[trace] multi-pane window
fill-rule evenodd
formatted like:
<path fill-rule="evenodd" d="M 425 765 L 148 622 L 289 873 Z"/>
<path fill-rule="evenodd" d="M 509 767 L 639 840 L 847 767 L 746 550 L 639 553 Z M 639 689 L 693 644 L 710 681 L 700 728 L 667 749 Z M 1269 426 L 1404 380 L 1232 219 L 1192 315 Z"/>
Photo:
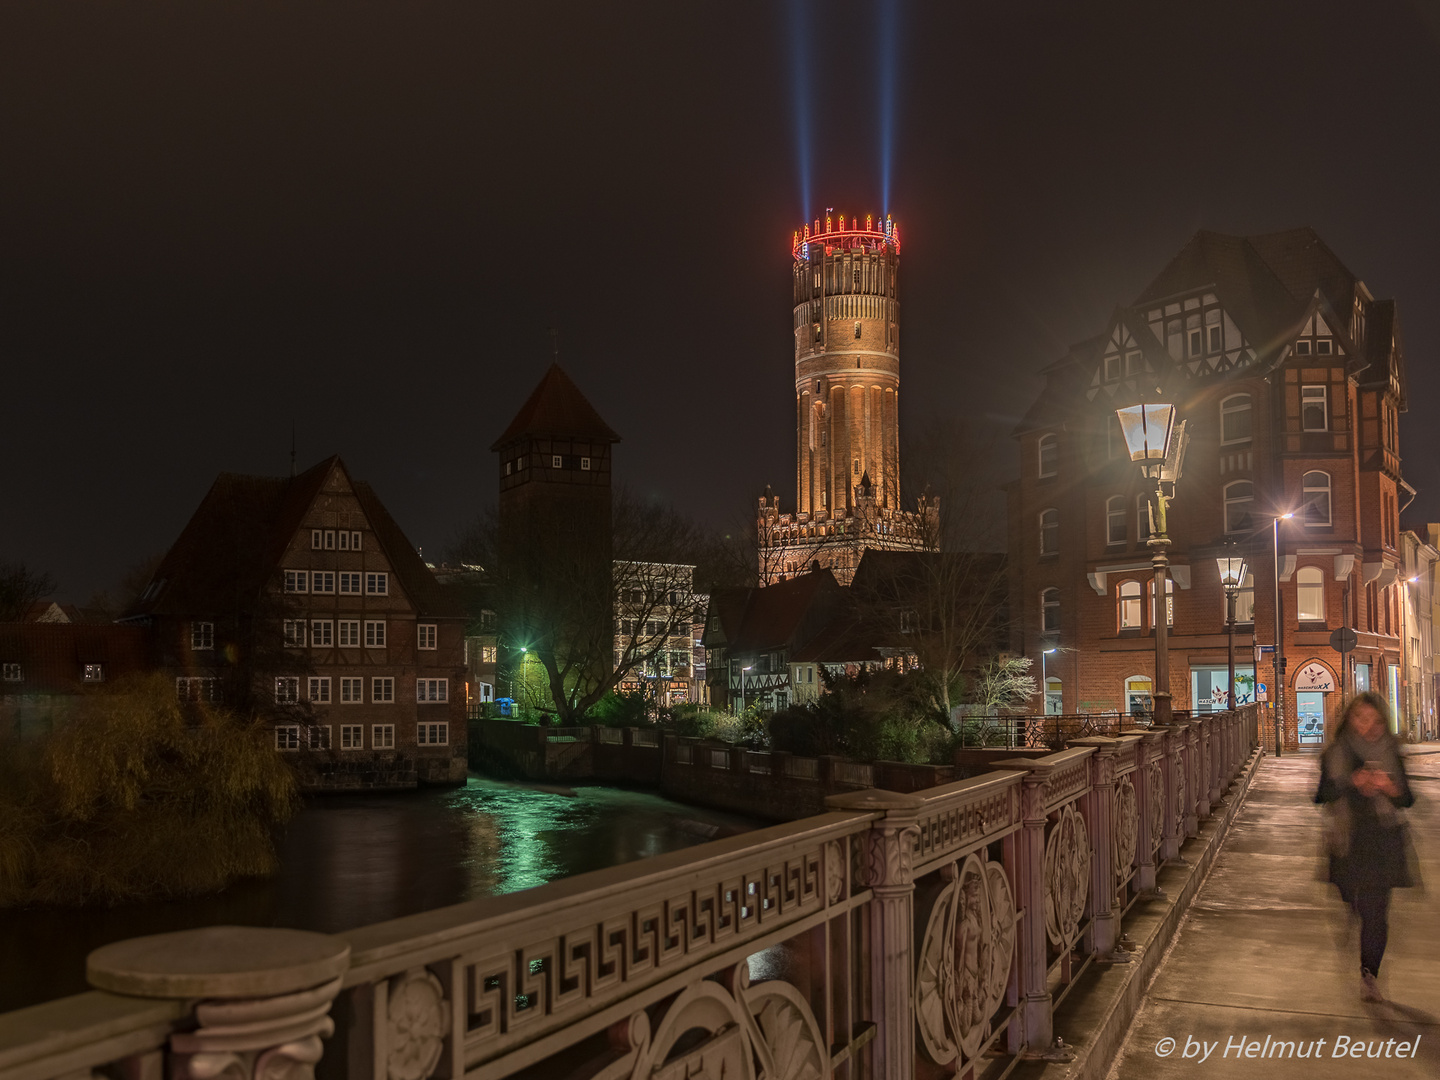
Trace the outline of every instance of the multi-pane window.
<path fill-rule="evenodd" d="M 1331 525 L 1331 479 L 1328 473 L 1321 471 L 1311 471 L 1303 475 L 1303 515 L 1306 526 L 1325 527 Z"/>
<path fill-rule="evenodd" d="M 363 748 L 363 725 L 340 725 L 340 746 L 342 750 Z"/>
<path fill-rule="evenodd" d="M 417 745 L 446 745 L 448 741 L 448 723 L 423 723 L 417 724 Z"/>
<path fill-rule="evenodd" d="M 338 546 L 339 550 L 348 550 L 357 551 L 361 550 L 361 533 L 358 531 L 340 531 L 338 534 Z"/>
<path fill-rule="evenodd" d="M 291 704 L 299 701 L 299 678 L 295 676 L 284 676 L 275 678 L 275 702 L 282 704 Z"/>
<path fill-rule="evenodd" d="M 581 471 L 591 471 L 591 458 L 587 456 L 582 456 L 580 459 L 580 467 Z"/>
<path fill-rule="evenodd" d="M 395 744 L 394 739 L 394 724 L 383 724 L 381 725 L 372 725 L 372 749 L 393 749 Z"/>
<path fill-rule="evenodd" d="M 417 624 L 418 648 L 424 650 L 436 650 L 437 628 L 435 624 Z"/>
<path fill-rule="evenodd" d="M 82 675 L 83 681 L 90 682 L 96 682 L 103 681 L 103 664 L 93 663 L 83 665 Z"/>
<path fill-rule="evenodd" d="M 360 594 L 362 586 L 362 575 L 358 572 L 338 572 L 339 594 Z"/>
<path fill-rule="evenodd" d="M 489 645 L 481 646 L 481 663 L 495 663 L 497 658 L 497 646 Z"/>
<path fill-rule="evenodd" d="M 334 550 L 336 546 L 336 531 L 332 529 L 327 530 L 317 529 L 312 529 L 312 549 Z"/>
<path fill-rule="evenodd" d="M 389 703 L 394 701 L 394 677 L 374 677 L 372 681 L 372 702 L 379 703 Z"/>
<path fill-rule="evenodd" d="M 1058 553 L 1058 527 L 1059 513 L 1057 509 L 1051 508 L 1043 511 L 1039 516 L 1040 550 L 1041 555 L 1050 555 Z"/>
<path fill-rule="evenodd" d="M 336 573 L 332 571 L 311 571 L 311 592 L 318 594 L 333 594 L 336 589 Z"/>
<path fill-rule="evenodd" d="M 331 700 L 331 682 L 330 677 L 308 677 L 308 697 L 311 702 L 328 704 Z"/>
<path fill-rule="evenodd" d="M 383 648 L 386 643 L 386 625 L 385 621 L 366 620 L 365 625 L 365 647 L 370 648 Z"/>
<path fill-rule="evenodd" d="M 308 747 L 312 750 L 329 750 L 331 746 L 331 731 L 329 725 L 312 725 L 307 728 L 308 738 Z"/>
<path fill-rule="evenodd" d="M 1224 486 L 1224 522 L 1226 534 L 1246 531 L 1251 528 L 1251 515 L 1254 498 L 1253 482 L 1248 481 L 1236 481 Z"/>
<path fill-rule="evenodd" d="M 1308 432 L 1322 432 L 1328 430 L 1327 401 L 1327 387 L 1323 385 L 1301 386 L 1301 412 L 1302 430 Z"/>
<path fill-rule="evenodd" d="M 1112 496 L 1106 502 L 1106 529 L 1107 545 L 1124 545 L 1127 541 L 1127 518 L 1126 501 L 1124 496 Z"/>
<path fill-rule="evenodd" d="M 339 679 L 340 687 L 340 703 L 359 703 L 363 701 L 363 678 L 357 677 L 343 677 Z"/>
<path fill-rule="evenodd" d="M 332 647 L 334 642 L 333 633 L 334 624 L 332 620 L 326 619 L 322 620 L 311 620 L 311 646 L 317 648 Z"/>
<path fill-rule="evenodd" d="M 275 727 L 275 745 L 277 750 L 284 751 L 294 751 L 299 749 L 300 743 L 300 730 L 298 725 L 280 725 Z"/>
<path fill-rule="evenodd" d="M 190 648 L 195 651 L 212 650 L 214 646 L 214 622 L 200 621 L 191 623 Z"/>
<path fill-rule="evenodd" d="M 416 681 L 417 702 L 444 702 L 448 700 L 448 680 L 443 678 L 423 678 Z"/>
<path fill-rule="evenodd" d="M 308 589 L 308 570 L 284 570 L 284 592 L 289 593 L 306 593 Z"/>
<path fill-rule="evenodd" d="M 304 619 L 288 619 L 283 621 L 283 642 L 286 647 L 304 647 L 306 640 L 306 624 Z"/>
<path fill-rule="evenodd" d="M 1058 459 L 1059 455 L 1058 438 L 1055 434 L 1048 434 L 1041 437 L 1038 443 L 1038 476 L 1042 478 L 1056 476 L 1058 469 Z"/>
<path fill-rule="evenodd" d="M 0 675 L 5 682 L 18 682 L 23 680 L 22 666 L 18 663 L 4 663 Z"/>
<path fill-rule="evenodd" d="M 1049 634 L 1060 632 L 1060 590 L 1056 588 L 1050 588 L 1042 591 L 1042 632 Z"/>
<path fill-rule="evenodd" d="M 211 677 L 176 677 L 176 692 L 178 700 L 189 702 L 217 702 L 221 700 L 220 679 Z"/>
<path fill-rule="evenodd" d="M 1221 403 L 1221 443 L 1232 443 L 1252 439 L 1252 400 L 1250 394 L 1238 394 L 1225 398 Z"/>
<path fill-rule="evenodd" d="M 1297 573 L 1297 622 L 1325 622 L 1325 602 L 1324 575 L 1322 569 L 1315 567 L 1303 567 Z"/>
<path fill-rule="evenodd" d="M 338 620 L 338 643 L 340 647 L 360 647 L 360 620 Z"/>
<path fill-rule="evenodd" d="M 365 574 L 365 590 L 368 595 L 388 595 L 388 573 L 380 572 L 370 572 Z"/>
<path fill-rule="evenodd" d="M 1142 612 L 1141 605 L 1141 587 L 1139 581 L 1128 581 L 1120 584 L 1117 588 L 1119 629 L 1137 629 L 1141 627 Z"/>

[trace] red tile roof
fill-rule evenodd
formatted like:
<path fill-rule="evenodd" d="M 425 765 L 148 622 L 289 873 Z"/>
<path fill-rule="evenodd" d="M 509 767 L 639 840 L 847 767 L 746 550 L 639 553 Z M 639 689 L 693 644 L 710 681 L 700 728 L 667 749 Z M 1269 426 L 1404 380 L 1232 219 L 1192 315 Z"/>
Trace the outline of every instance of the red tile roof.
<path fill-rule="evenodd" d="M 599 441 L 618 442 L 621 438 L 603 420 L 571 379 L 558 365 L 553 363 L 504 432 L 490 447 L 493 452 L 517 440 L 528 437 L 550 437 L 586 439 Z"/>

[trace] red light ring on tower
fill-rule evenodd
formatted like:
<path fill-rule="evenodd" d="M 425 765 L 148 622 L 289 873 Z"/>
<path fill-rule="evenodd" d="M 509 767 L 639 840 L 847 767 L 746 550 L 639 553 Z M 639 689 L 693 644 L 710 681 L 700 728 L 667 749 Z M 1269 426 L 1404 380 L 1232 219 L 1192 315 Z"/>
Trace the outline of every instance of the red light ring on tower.
<path fill-rule="evenodd" d="M 886 218 L 883 228 L 844 228 L 844 215 L 839 219 L 842 227 L 833 229 L 831 218 L 826 218 L 823 229 L 821 221 L 817 218 L 813 229 L 808 225 L 792 233 L 792 257 L 797 261 L 809 259 L 809 245 L 822 245 L 827 254 L 835 249 L 848 250 L 880 250 L 888 246 L 898 254 L 900 249 L 899 226 L 892 219 Z"/>

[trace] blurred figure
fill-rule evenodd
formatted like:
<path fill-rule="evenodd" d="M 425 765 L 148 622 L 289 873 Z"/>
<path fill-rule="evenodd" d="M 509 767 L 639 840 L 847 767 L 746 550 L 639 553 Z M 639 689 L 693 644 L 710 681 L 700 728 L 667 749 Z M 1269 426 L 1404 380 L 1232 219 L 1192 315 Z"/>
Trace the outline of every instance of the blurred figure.
<path fill-rule="evenodd" d="M 1414 885 L 1408 858 L 1408 838 L 1398 810 L 1410 806 L 1414 801 L 1401 758 L 1398 740 L 1390 729 L 1388 705 L 1380 694 L 1364 691 L 1349 702 L 1322 757 L 1321 776 L 1315 800 L 1329 809 L 1329 880 L 1339 887 L 1340 896 L 1361 919 L 1360 958 L 1364 1001 L 1383 1001 L 1376 981 L 1387 942 L 1390 889 Z"/>

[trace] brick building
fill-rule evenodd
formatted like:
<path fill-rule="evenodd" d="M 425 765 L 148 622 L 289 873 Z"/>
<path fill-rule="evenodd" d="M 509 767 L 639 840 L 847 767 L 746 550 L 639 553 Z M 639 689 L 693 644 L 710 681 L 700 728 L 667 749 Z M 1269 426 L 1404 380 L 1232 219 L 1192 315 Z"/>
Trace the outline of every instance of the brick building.
<path fill-rule="evenodd" d="M 793 311 L 796 411 L 796 512 L 781 514 L 778 499 L 768 487 L 757 508 L 760 586 L 808 572 L 815 564 L 832 570 L 840 584 L 849 585 L 865 549 L 934 550 L 938 542 L 938 500 L 922 496 L 916 513 L 901 509 L 899 475 L 899 332 L 897 286 L 900 240 L 894 222 L 839 218 L 838 225 L 829 215 L 794 235 L 792 247 Z"/>
<path fill-rule="evenodd" d="M 7 737 L 23 739 L 50 732 L 69 716 L 78 697 L 88 691 L 154 669 L 152 636 L 142 627 L 91 624 L 71 621 L 68 614 L 63 619 L 48 618 L 18 623 L 0 623 L 0 743 Z"/>
<path fill-rule="evenodd" d="M 1368 686 L 1386 693 L 1399 711 L 1401 564 L 1397 499 L 1402 490 L 1397 419 L 1407 409 L 1402 339 L 1394 300 L 1377 300 L 1310 228 L 1252 237 L 1199 232 L 1132 304 L 1116 309 L 1104 329 L 1043 370 L 1046 385 L 1014 432 L 1020 448 L 1021 476 L 1008 487 L 1012 648 L 1036 659 L 1047 648 L 1048 691 L 1066 711 L 1147 710 L 1152 702 L 1155 617 L 1151 583 L 1149 485 L 1128 457 L 1114 409 L 1142 400 L 1174 403 L 1190 437 L 1169 513 L 1171 579 L 1166 603 L 1174 709 L 1217 708 L 1226 681 L 1225 601 L 1215 560 L 1228 541 L 1237 544 L 1251 567 L 1238 603 L 1237 669 L 1242 679 L 1274 684 L 1269 652 L 1256 667 L 1252 646 L 1273 646 L 1277 575 L 1287 668 L 1283 686 L 1287 742 L 1318 743 L 1341 693 Z M 1337 627 L 1354 627 L 1360 640 L 1344 666 L 1328 640 Z M 1272 550 L 1272 522 L 1287 512 L 1295 516 L 1278 524 L 1278 558 Z M 1240 696 L 1256 691 L 1253 681 L 1241 681 Z"/>
<path fill-rule="evenodd" d="M 266 718 L 274 728 L 277 749 L 302 755 L 311 786 L 354 786 L 379 775 L 387 778 L 381 786 L 463 782 L 466 775 L 464 611 L 453 591 L 440 585 L 370 487 L 352 480 L 340 457 L 332 457 L 291 479 L 221 474 L 122 621 L 151 628 L 160 666 L 174 673 L 178 694 L 193 701 L 223 701 Z"/>

